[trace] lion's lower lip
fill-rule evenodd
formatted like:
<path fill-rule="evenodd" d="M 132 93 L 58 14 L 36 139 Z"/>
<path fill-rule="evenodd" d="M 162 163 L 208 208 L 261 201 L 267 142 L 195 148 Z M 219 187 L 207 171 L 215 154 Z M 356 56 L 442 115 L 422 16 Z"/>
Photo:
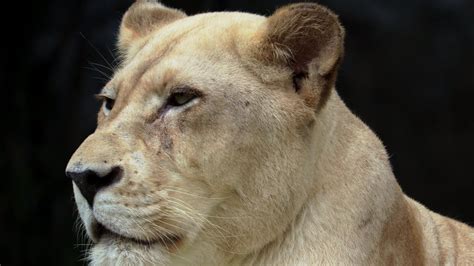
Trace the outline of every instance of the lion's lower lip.
<path fill-rule="evenodd" d="M 113 231 L 107 228 L 103 225 L 97 222 L 97 227 L 95 231 L 98 235 L 97 238 L 100 239 L 107 237 L 137 244 L 146 246 L 150 246 L 155 244 L 159 244 L 164 246 L 168 248 L 175 248 L 180 241 L 181 243 L 181 236 L 175 235 L 163 235 L 155 239 L 139 239 L 137 238 L 124 236 Z"/>

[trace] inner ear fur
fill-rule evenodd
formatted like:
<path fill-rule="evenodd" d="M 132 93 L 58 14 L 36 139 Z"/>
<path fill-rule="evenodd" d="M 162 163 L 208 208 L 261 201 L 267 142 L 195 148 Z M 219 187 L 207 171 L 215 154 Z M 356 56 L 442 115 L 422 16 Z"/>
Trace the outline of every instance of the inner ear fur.
<path fill-rule="evenodd" d="M 323 6 L 313 3 L 301 3 L 288 5 L 278 9 L 266 21 L 260 34 L 262 34 L 258 52 L 268 62 L 284 65 L 292 70 L 294 84 L 301 87 L 300 93 L 305 94 L 307 103 L 314 106 L 325 94 L 329 94 L 330 90 L 334 85 L 338 67 L 343 55 L 344 30 L 335 14 Z M 298 79 L 308 79 L 308 82 L 303 82 Z"/>
<path fill-rule="evenodd" d="M 138 0 L 127 10 L 122 19 L 118 39 L 118 47 L 119 51 L 123 56 L 127 57 L 131 52 L 135 46 L 139 46 L 152 32 L 170 23 L 182 18 L 186 17 L 186 14 L 180 10 L 169 8 L 154 0 Z"/>

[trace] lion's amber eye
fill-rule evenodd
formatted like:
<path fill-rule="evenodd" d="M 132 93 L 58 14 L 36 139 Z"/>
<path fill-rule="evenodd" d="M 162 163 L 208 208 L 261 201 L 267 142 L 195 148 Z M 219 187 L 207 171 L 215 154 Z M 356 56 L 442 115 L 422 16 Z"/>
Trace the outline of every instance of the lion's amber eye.
<path fill-rule="evenodd" d="M 173 93 L 169 96 L 167 104 L 170 106 L 181 106 L 186 104 L 197 97 L 198 96 L 197 94 L 190 91 L 191 92 L 177 92 Z"/>

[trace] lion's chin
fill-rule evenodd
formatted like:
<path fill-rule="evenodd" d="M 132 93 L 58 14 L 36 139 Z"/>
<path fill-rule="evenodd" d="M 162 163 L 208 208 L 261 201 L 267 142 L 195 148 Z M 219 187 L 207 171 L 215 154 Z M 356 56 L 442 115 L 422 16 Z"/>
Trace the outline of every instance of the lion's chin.
<path fill-rule="evenodd" d="M 160 265 L 167 264 L 171 254 L 177 250 L 182 240 L 180 237 L 164 237 L 160 240 L 146 241 L 125 237 L 109 231 L 105 231 L 98 241 L 91 250 L 90 255 L 91 265 Z"/>
<path fill-rule="evenodd" d="M 172 254 L 176 252 L 182 244 L 183 240 L 181 236 L 173 235 L 165 235 L 158 237 L 155 239 L 140 239 L 124 236 L 114 232 L 99 224 L 94 232 L 99 233 L 96 243 L 90 251 L 89 258 L 92 265 L 147 265 L 166 264 Z"/>
<path fill-rule="evenodd" d="M 135 245 L 144 248 L 148 248 L 154 246 L 160 246 L 165 248 L 169 251 L 172 252 L 179 248 L 182 242 L 182 237 L 178 235 L 170 234 L 165 234 L 157 236 L 153 238 L 147 238 L 143 239 L 132 237 L 122 235 L 109 229 L 101 224 L 97 223 L 95 231 L 99 236 L 99 241 L 104 241 L 110 244 L 123 243 L 127 243 L 130 245 Z"/>

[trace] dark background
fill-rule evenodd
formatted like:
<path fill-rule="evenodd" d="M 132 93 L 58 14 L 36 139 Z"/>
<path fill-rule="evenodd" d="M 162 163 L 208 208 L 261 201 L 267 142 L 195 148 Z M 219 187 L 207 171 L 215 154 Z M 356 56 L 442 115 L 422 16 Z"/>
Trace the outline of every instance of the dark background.
<path fill-rule="evenodd" d="M 121 16 L 133 1 L 117 0 L 54 0 L 50 1 L 10 1 L 2 8 L 1 75 L 3 118 L 3 134 L 0 161 L 2 177 L 0 188 L 0 264 L 78 264 L 83 248 L 74 228 L 76 217 L 70 181 L 63 174 L 68 159 L 84 138 L 94 130 L 98 104 L 93 97 L 105 83 L 105 77 L 99 71 L 109 76 L 110 70 L 95 63 L 107 66 L 114 61 L 115 38 Z M 389 1 L 362 0 L 358 1 L 320 0 L 338 14 L 347 31 L 345 60 L 338 80 L 338 91 L 351 109 L 379 135 L 387 147 L 396 176 L 405 192 L 431 209 L 474 225 L 473 196 L 474 188 L 473 173 L 474 127 L 472 105 L 474 97 L 474 0 L 411 0 Z M 275 8 L 289 2 L 276 0 L 270 1 L 205 0 L 201 1 L 163 1 L 170 6 L 183 9 L 189 14 L 206 11 L 235 10 L 254 12 L 269 15 Z"/>

